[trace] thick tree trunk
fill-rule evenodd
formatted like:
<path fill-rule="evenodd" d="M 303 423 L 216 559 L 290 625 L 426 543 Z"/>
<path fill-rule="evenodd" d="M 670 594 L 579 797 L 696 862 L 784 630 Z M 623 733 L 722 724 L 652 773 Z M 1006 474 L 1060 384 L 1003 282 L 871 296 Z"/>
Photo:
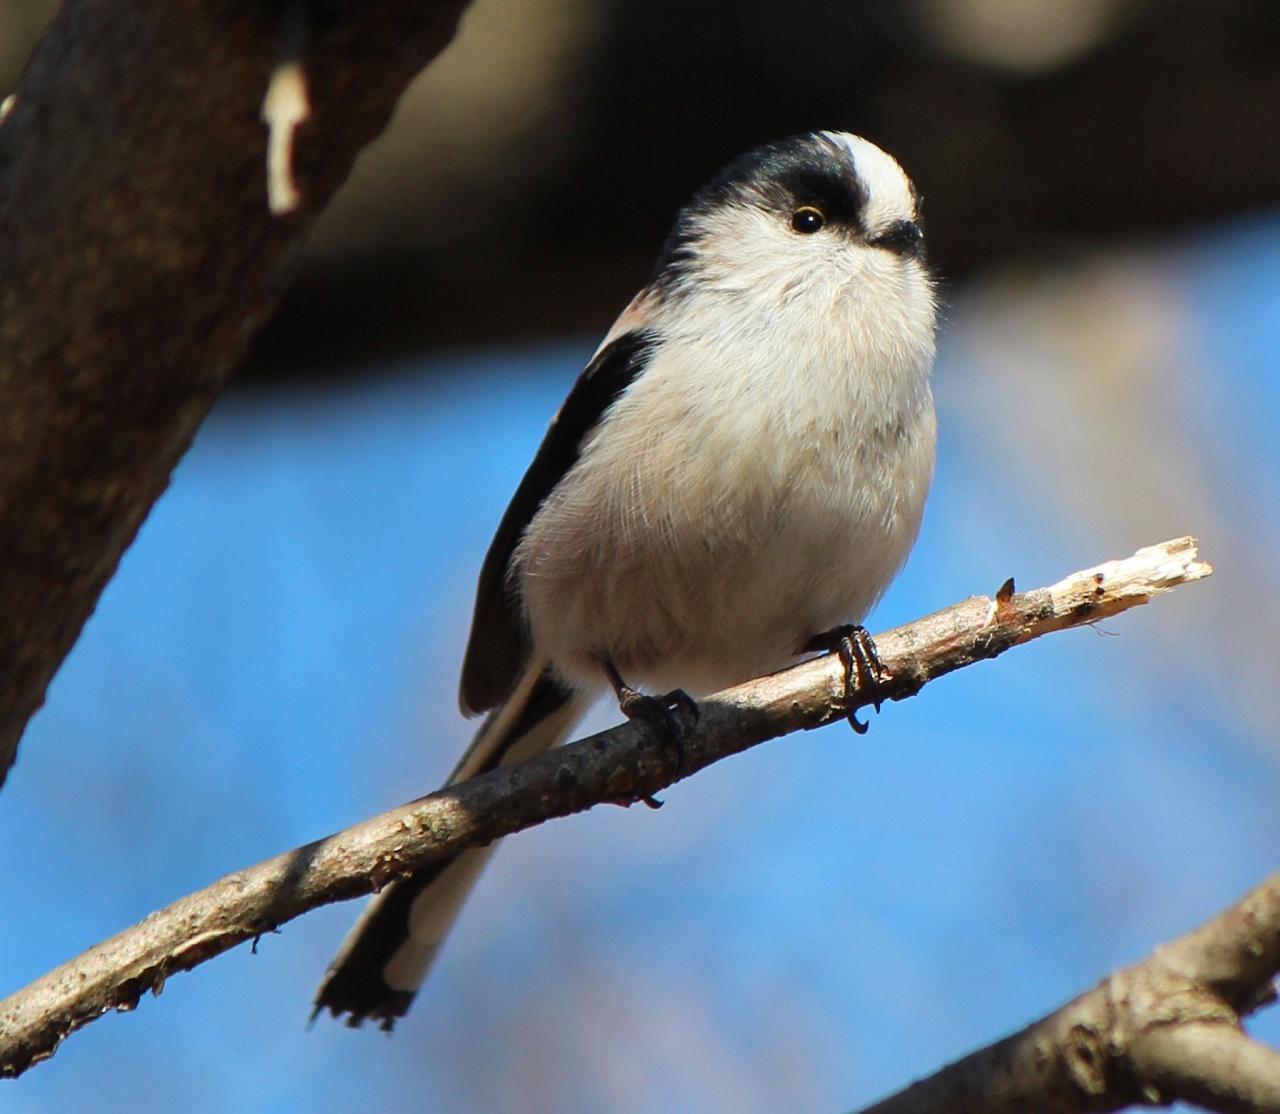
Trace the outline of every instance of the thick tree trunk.
<path fill-rule="evenodd" d="M 292 250 L 347 175 L 358 152 L 382 130 L 407 82 L 450 41 L 466 0 L 370 0 L 366 3 L 289 4 L 219 0 L 68 0 L 33 55 L 19 92 L 0 125 L 0 783 L 13 761 L 19 739 L 107 581 L 251 338 L 276 305 Z M 294 165 L 302 202 L 288 217 L 268 211 L 263 98 L 281 50 L 282 28 L 301 17 L 308 26 L 302 55 L 311 112 L 297 136 Z"/>

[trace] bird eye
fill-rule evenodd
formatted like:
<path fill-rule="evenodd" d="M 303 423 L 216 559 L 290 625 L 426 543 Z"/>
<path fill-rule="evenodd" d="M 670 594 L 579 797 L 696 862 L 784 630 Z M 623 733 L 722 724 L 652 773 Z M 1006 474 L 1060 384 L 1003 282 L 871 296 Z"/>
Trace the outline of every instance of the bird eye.
<path fill-rule="evenodd" d="M 825 216 L 820 210 L 812 206 L 802 206 L 793 212 L 791 219 L 791 226 L 794 231 L 804 234 L 812 234 L 821 229 L 825 223 Z"/>

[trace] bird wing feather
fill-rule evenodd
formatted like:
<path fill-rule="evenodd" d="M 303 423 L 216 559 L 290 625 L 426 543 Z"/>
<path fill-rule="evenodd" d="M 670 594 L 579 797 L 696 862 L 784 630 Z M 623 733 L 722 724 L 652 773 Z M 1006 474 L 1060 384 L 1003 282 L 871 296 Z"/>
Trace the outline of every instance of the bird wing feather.
<path fill-rule="evenodd" d="M 643 370 L 651 358 L 657 341 L 638 322 L 637 299 L 618 322 L 634 326 L 625 331 L 613 330 L 581 374 L 555 417 L 497 528 L 480 573 L 472 625 L 461 677 L 460 703 L 464 712 L 472 714 L 490 709 L 507 699 L 532 650 L 516 589 L 509 576 L 512 556 L 523 534 L 545 499 L 578 459 L 584 439 L 607 410 Z"/>

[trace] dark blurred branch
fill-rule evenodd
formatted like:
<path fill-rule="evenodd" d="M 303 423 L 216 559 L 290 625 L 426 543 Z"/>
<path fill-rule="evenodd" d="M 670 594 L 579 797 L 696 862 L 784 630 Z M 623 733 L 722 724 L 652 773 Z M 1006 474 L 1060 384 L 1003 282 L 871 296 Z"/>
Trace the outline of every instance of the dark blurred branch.
<path fill-rule="evenodd" d="M 645 280 L 676 207 L 722 163 L 755 143 L 819 126 L 864 133 L 898 156 L 924 194 L 930 260 L 952 288 L 983 269 L 1013 261 L 1040 265 L 1137 238 L 1158 238 L 1280 200 L 1280 145 L 1263 141 L 1261 123 L 1280 114 L 1280 25 L 1273 0 L 1136 0 L 1108 7 L 1117 18 L 1093 46 L 1059 64 L 1024 70 L 982 64 L 948 52 L 912 14 L 921 8 L 970 8 L 978 5 L 791 0 L 785 7 L 721 0 L 604 5 L 601 36 L 580 58 L 581 70 L 557 111 L 564 138 L 554 165 L 542 164 L 550 123 L 504 149 L 504 175 L 522 187 L 476 222 L 458 221 L 491 186 L 488 171 L 453 167 L 454 188 L 422 189 L 440 177 L 428 147 L 400 169 L 401 198 L 376 197 L 401 217 L 359 243 L 332 234 L 253 351 L 247 369 L 251 376 L 357 375 L 433 346 L 601 331 Z M 438 237 L 441 208 L 455 211 L 456 236 Z M 781 26 L 809 29 L 807 34 L 778 34 Z M 1037 4 L 1047 20 L 1061 5 Z M 471 142 L 486 143 L 467 119 Z"/>
<path fill-rule="evenodd" d="M 469 846 L 482 845 L 519 830 L 601 804 L 640 801 L 714 762 L 781 735 L 830 723 L 873 700 L 857 677 L 850 684 L 837 657 L 825 656 L 711 697 L 682 743 L 681 774 L 676 775 L 673 748 L 633 722 L 425 797 L 342 832 L 231 875 L 149 917 L 0 1002 L 0 1076 L 15 1076 L 53 1053 L 65 1035 L 113 1009 L 131 1009 L 148 990 L 158 990 L 170 974 L 187 969 L 321 905 L 367 893 Z M 975 597 L 875 638 L 886 672 L 879 685 L 884 699 L 907 699 L 932 679 L 1052 631 L 1090 623 L 1147 602 L 1153 596 L 1210 574 L 1210 567 L 1199 560 L 1194 539 L 1181 538 L 1073 575 L 1049 588 L 1015 595 L 1011 580 L 994 598 Z M 1230 984 L 1233 969 L 1226 958 L 1219 965 L 1223 986 Z"/>
<path fill-rule="evenodd" d="M 225 0 L 68 0 L 32 56 L 13 107 L 0 125 L 0 622 L 0 783 L 10 767 L 22 732 L 121 557 L 251 338 L 274 308 L 288 274 L 290 258 L 314 219 L 346 177 L 357 154 L 385 125 L 404 87 L 450 40 L 465 0 L 392 0 L 315 4 L 304 62 L 312 111 L 291 152 L 301 203 L 286 219 L 271 216 L 266 199 L 266 130 L 259 115 L 278 52 L 283 5 Z"/>
<path fill-rule="evenodd" d="M 1280 874 L 1274 875 L 1236 904 L 1199 929 L 1155 951 L 1147 960 L 1114 974 L 1067 1005 L 1016 1034 L 976 1052 L 861 1113 L 866 1114 L 1009 1114 L 1046 1109 L 1065 1114 L 1119 1110 L 1132 1105 L 1167 1105 L 1180 1099 L 1215 1111 L 1280 1114 L 1280 1053 L 1249 1038 L 1241 1028 L 1242 1017 L 1275 998 L 1272 980 L 1280 969 Z"/>

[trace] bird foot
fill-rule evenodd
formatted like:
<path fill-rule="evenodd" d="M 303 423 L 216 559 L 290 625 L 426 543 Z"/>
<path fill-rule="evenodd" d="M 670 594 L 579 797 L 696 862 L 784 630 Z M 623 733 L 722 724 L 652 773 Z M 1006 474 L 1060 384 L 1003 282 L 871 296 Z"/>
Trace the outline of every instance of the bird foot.
<path fill-rule="evenodd" d="M 878 715 L 881 709 L 883 694 L 881 680 L 885 670 L 869 632 L 863 626 L 845 624 L 814 636 L 804 648 L 805 652 L 822 651 L 838 653 L 845 670 L 845 692 L 853 690 L 855 679 L 859 688 L 864 688 L 870 696 L 872 705 Z M 854 708 L 847 713 L 847 720 L 857 735 L 865 734 L 869 728 L 869 723 L 859 720 Z"/>
<path fill-rule="evenodd" d="M 700 709 L 696 701 L 680 688 L 664 694 L 652 695 L 640 693 L 625 683 L 612 663 L 605 661 L 601 664 L 615 692 L 620 712 L 629 720 L 641 722 L 672 747 L 675 755 L 674 773 L 678 779 L 685 769 L 684 742 L 692 725 L 696 725 L 700 717 Z M 656 808 L 661 803 L 647 797 L 645 803 Z"/>

